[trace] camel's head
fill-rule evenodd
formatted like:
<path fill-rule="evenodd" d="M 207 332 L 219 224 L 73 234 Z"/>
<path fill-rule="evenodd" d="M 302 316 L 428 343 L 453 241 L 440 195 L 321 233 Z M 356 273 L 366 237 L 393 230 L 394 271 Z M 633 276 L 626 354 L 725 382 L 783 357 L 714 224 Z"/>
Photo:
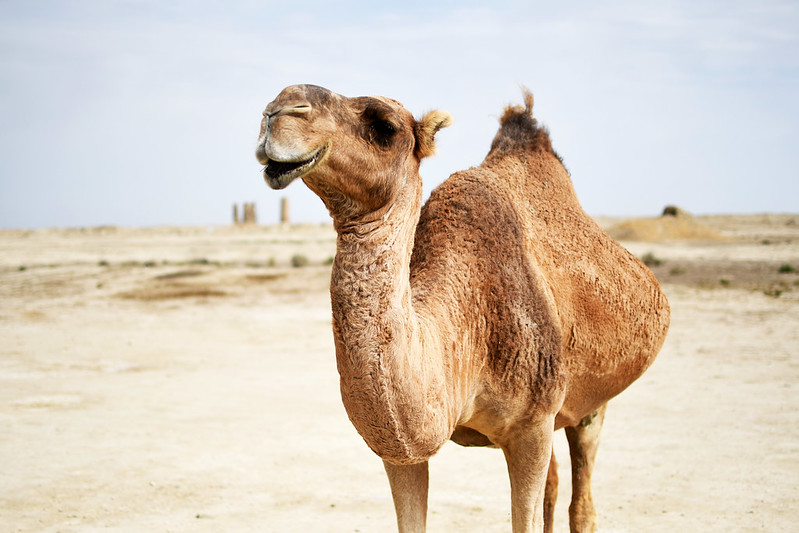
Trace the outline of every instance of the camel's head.
<path fill-rule="evenodd" d="M 412 176 L 417 176 L 420 160 L 434 152 L 434 134 L 451 123 L 451 117 L 443 111 L 433 111 L 418 121 L 397 101 L 381 97 L 347 98 L 317 86 L 299 85 L 286 88 L 264 110 L 256 153 L 257 160 L 265 166 L 264 175 L 267 184 L 274 189 L 282 189 L 299 177 L 323 200 L 332 213 L 345 209 L 348 213 L 361 214 L 374 211 L 392 202 L 404 183 Z"/>

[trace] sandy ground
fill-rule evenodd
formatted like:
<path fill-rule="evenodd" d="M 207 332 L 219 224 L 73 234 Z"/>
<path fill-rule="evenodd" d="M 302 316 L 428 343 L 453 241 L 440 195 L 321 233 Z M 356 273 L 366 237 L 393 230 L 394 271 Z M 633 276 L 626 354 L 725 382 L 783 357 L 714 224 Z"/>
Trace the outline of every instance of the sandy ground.
<path fill-rule="evenodd" d="M 333 351 L 327 284 L 336 239 L 328 226 L 290 228 L 181 228 L 0 231 L 0 531 L 145 531 L 392 532 L 395 520 L 382 465 L 352 428 L 341 405 Z M 623 242 L 637 256 L 648 256 L 671 301 L 673 318 L 670 334 L 658 360 L 644 376 L 610 404 L 594 477 L 594 492 L 602 532 L 743 531 L 796 531 L 799 482 L 799 275 L 784 264 L 799 270 L 799 216 L 704 217 L 702 221 L 731 237 L 726 242 Z M 498 450 L 461 448 L 450 442 L 431 462 L 429 531 L 510 532 L 509 489 L 503 457 Z M 561 478 L 556 531 L 567 531 L 569 484 L 568 452 L 562 432 L 555 438 Z M 306 257 L 309 266 L 291 267 L 293 256 Z"/>

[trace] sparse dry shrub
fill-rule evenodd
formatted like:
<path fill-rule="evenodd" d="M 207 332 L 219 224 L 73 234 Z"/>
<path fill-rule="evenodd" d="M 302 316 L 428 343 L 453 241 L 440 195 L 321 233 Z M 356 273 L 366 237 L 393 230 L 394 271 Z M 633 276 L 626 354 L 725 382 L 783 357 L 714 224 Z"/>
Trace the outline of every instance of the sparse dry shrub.
<path fill-rule="evenodd" d="M 778 272 L 784 274 L 786 274 L 797 273 L 798 271 L 794 266 L 788 263 L 784 263 L 779 267 Z"/>
<path fill-rule="evenodd" d="M 304 267 L 309 265 L 309 259 L 304 255 L 300 254 L 296 254 L 291 257 L 291 265 L 296 268 Z"/>
<path fill-rule="evenodd" d="M 664 262 L 655 256 L 653 252 L 648 252 L 642 256 L 641 259 L 647 267 L 659 266 Z"/>

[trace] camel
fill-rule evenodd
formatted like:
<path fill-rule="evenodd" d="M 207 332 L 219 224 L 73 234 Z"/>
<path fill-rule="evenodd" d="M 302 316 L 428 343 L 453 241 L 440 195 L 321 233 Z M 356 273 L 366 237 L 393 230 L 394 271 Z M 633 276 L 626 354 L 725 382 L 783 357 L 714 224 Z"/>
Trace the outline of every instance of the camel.
<path fill-rule="evenodd" d="M 590 479 L 607 402 L 633 382 L 651 365 L 666 336 L 670 310 L 666 299 L 651 271 L 603 232 L 581 208 L 567 171 L 552 146 L 548 132 L 532 115 L 533 95 L 524 89 L 524 106 L 506 107 L 488 155 L 480 166 L 455 173 L 437 187 L 422 208 L 421 160 L 435 153 L 435 134 L 452 122 L 449 113 L 434 110 L 418 120 L 397 101 L 383 97 L 345 97 L 311 84 L 286 87 L 264 110 L 256 153 L 268 185 L 280 190 L 299 178 L 326 204 L 338 236 L 330 286 L 334 340 L 342 400 L 350 420 L 369 447 L 383 460 L 401 533 L 426 531 L 428 460 L 449 440 L 465 446 L 498 446 L 505 454 L 511 486 L 512 532 L 550 531 L 557 484 L 556 462 L 552 453 L 553 431 L 565 427 L 571 455 L 573 490 L 569 512 L 571 531 L 595 531 L 596 515 L 591 496 Z"/>

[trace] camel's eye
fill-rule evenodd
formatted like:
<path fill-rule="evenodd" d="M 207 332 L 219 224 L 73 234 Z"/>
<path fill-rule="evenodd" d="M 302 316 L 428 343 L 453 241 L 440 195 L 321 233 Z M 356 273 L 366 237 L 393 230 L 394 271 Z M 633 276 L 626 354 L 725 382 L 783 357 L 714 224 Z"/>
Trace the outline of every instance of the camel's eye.
<path fill-rule="evenodd" d="M 372 128 L 376 136 L 386 138 L 391 137 L 396 131 L 393 125 L 389 122 L 381 120 L 377 120 L 372 123 Z"/>
<path fill-rule="evenodd" d="M 389 147 L 397 131 L 396 127 L 380 108 L 376 107 L 368 107 L 364 112 L 364 117 L 366 124 L 366 136 L 369 141 L 384 147 Z"/>

